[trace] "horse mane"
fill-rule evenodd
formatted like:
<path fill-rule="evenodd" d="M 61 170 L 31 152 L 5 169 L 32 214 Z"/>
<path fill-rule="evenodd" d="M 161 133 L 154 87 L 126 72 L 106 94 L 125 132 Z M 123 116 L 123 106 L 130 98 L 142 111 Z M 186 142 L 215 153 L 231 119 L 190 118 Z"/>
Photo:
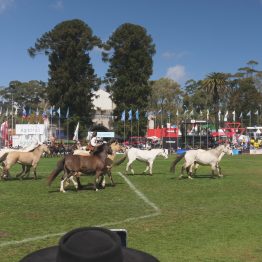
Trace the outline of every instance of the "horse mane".
<path fill-rule="evenodd" d="M 103 150 L 104 152 L 105 145 L 106 145 L 104 142 L 103 144 L 96 147 L 95 148 L 94 152 L 93 150 L 93 155 L 97 155 L 101 153 Z"/>

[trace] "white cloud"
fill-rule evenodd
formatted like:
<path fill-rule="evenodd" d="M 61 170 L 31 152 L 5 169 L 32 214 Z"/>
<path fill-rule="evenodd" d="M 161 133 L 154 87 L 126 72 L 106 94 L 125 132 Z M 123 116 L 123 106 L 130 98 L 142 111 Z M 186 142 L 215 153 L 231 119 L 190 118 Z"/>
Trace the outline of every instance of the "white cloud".
<path fill-rule="evenodd" d="M 163 53 L 162 56 L 165 59 L 179 59 L 183 58 L 189 54 L 187 51 L 175 52 L 174 52 L 167 51 Z"/>
<path fill-rule="evenodd" d="M 12 6 L 12 5 L 14 2 L 14 0 L 0 0 L 0 13 L 2 13 L 11 6 Z"/>
<path fill-rule="evenodd" d="M 177 65 L 173 67 L 169 67 L 167 70 L 166 77 L 176 81 L 179 82 L 183 81 L 185 79 L 186 75 L 185 67 L 182 65 Z"/>
<path fill-rule="evenodd" d="M 60 10 L 64 9 L 64 5 L 63 0 L 57 0 L 53 5 L 52 3 L 52 8 L 59 10 Z"/>

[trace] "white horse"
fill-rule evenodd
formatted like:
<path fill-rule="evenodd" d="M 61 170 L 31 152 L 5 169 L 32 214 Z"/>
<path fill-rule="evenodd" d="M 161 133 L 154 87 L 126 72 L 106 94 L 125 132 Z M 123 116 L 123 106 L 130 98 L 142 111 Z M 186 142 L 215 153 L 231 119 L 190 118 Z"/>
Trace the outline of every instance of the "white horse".
<path fill-rule="evenodd" d="M 166 159 L 168 158 L 168 154 L 166 153 L 164 149 L 159 149 L 143 150 L 135 148 L 128 148 L 124 156 L 116 162 L 115 161 L 114 165 L 118 165 L 121 164 L 128 156 L 128 162 L 126 166 L 126 174 L 128 171 L 130 167 L 131 169 L 132 174 L 134 174 L 134 171 L 131 164 L 136 160 L 143 161 L 141 162 L 146 162 L 147 166 L 143 173 L 146 173 L 149 169 L 149 175 L 152 175 L 153 162 L 157 156 L 162 156 Z"/>
<path fill-rule="evenodd" d="M 182 167 L 181 170 L 181 174 L 179 178 L 183 177 L 184 171 L 185 170 L 186 170 L 188 175 L 188 178 L 192 179 L 192 175 L 193 171 L 195 173 L 199 165 L 210 165 L 212 170 L 212 176 L 214 176 L 216 172 L 219 177 L 223 177 L 219 163 L 224 155 L 226 154 L 228 155 L 232 155 L 232 150 L 229 145 L 220 145 L 214 149 L 206 150 L 201 149 L 195 150 L 190 150 L 177 157 L 173 162 L 170 168 L 170 171 L 175 171 L 175 167 L 178 162 L 183 158 L 185 158 L 185 162 Z"/>

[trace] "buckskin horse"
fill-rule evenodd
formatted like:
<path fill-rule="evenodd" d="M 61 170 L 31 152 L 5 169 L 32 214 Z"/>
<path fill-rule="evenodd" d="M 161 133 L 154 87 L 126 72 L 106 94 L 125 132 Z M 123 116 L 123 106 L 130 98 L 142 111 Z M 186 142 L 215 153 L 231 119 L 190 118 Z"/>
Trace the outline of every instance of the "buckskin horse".
<path fill-rule="evenodd" d="M 57 162 L 57 166 L 51 173 L 48 178 L 48 185 L 50 186 L 59 173 L 64 170 L 64 174 L 61 180 L 60 185 L 60 192 L 66 192 L 64 187 L 68 181 L 72 181 L 76 189 L 78 189 L 78 183 L 74 180 L 74 176 L 80 176 L 81 173 L 88 174 L 95 174 L 94 189 L 97 192 L 97 184 L 99 180 L 99 177 L 103 175 L 107 170 L 107 165 L 106 161 L 108 154 L 112 154 L 112 150 L 110 146 L 106 142 L 96 148 L 92 155 L 88 156 L 74 155 L 68 155 L 63 158 Z"/>
<path fill-rule="evenodd" d="M 9 177 L 9 171 L 12 166 L 17 163 L 18 163 L 23 166 L 22 167 L 22 172 L 17 175 L 17 177 L 21 176 L 24 172 L 23 178 L 26 174 L 28 176 L 30 172 L 31 167 L 33 167 L 34 173 L 34 178 L 37 179 L 36 169 L 39 161 L 44 151 L 45 152 L 49 154 L 50 154 L 49 147 L 45 144 L 39 144 L 33 150 L 29 152 L 15 151 L 8 152 L 3 155 L 0 159 L 0 162 L 4 161 L 3 164 L 3 173 L 1 177 L 2 178 Z"/>

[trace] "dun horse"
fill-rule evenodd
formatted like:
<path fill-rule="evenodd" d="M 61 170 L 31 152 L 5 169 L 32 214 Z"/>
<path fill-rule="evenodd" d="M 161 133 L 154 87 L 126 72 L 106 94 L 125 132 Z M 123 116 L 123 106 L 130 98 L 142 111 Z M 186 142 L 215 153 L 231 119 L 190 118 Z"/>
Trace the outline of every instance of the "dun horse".
<path fill-rule="evenodd" d="M 21 177 L 28 176 L 29 176 L 30 170 L 32 166 L 33 168 L 34 174 L 34 178 L 37 179 L 36 170 L 39 161 L 43 153 L 44 152 L 49 154 L 50 152 L 48 147 L 46 144 L 42 144 L 40 145 L 39 145 L 33 150 L 29 152 L 15 151 L 8 152 L 3 155 L 0 159 L 0 162 L 3 162 L 3 173 L 1 177 L 1 178 L 5 178 L 9 177 L 9 170 L 14 164 L 18 163 L 22 165 L 22 172 L 16 175 L 17 178 L 23 174 L 25 174 Z"/>
<path fill-rule="evenodd" d="M 60 192 L 65 192 L 64 186 L 69 180 L 72 181 L 77 190 L 78 185 L 74 178 L 75 175 L 79 176 L 82 173 L 86 174 L 90 174 L 95 173 L 94 189 L 97 190 L 97 184 L 100 176 L 104 174 L 107 170 L 107 165 L 106 161 L 108 154 L 112 154 L 112 150 L 110 146 L 106 143 L 97 147 L 93 154 L 89 156 L 71 155 L 66 156 L 57 162 L 57 166 L 51 173 L 48 178 L 48 185 L 50 185 L 60 172 L 64 170 L 64 174 L 61 181 L 60 188 Z"/>
<path fill-rule="evenodd" d="M 213 178 L 216 172 L 218 176 L 222 177 L 221 168 L 219 165 L 219 163 L 225 154 L 232 155 L 232 150 L 229 145 L 221 145 L 213 149 L 207 150 L 197 149 L 199 150 L 190 150 L 185 153 L 184 153 L 176 158 L 171 165 L 170 170 L 171 171 L 175 172 L 175 168 L 177 163 L 183 158 L 185 158 L 185 162 L 182 167 L 181 170 L 181 174 L 179 178 L 183 178 L 182 177 L 184 173 L 184 170 L 186 170 L 188 175 L 188 178 L 192 179 L 192 175 L 193 171 L 195 172 L 199 165 L 210 165 L 212 170 L 212 174 Z"/>

